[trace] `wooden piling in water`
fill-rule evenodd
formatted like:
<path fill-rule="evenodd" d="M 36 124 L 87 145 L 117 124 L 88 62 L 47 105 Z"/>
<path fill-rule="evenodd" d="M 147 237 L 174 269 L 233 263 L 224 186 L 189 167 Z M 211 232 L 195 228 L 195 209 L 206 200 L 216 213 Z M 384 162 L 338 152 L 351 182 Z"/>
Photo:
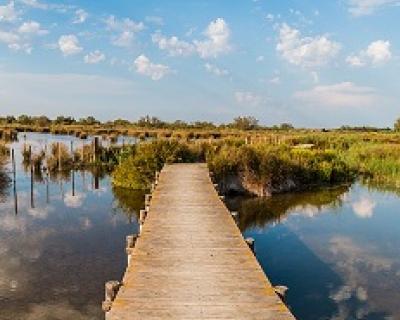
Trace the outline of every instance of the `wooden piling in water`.
<path fill-rule="evenodd" d="M 144 223 L 147 215 L 147 211 L 145 210 L 140 210 L 139 217 L 139 223 L 142 224 Z"/>
<path fill-rule="evenodd" d="M 255 253 L 255 242 L 254 238 L 248 237 L 250 238 L 246 238 L 245 241 L 253 253 Z"/>
<path fill-rule="evenodd" d="M 121 285 L 122 284 L 118 281 L 112 280 L 114 281 L 110 281 L 106 282 L 105 287 L 105 300 L 103 301 L 102 308 L 104 312 L 107 312 L 111 310 L 112 303 L 114 300 L 116 296 Z"/>
<path fill-rule="evenodd" d="M 148 207 L 150 204 L 152 197 L 152 195 L 150 194 L 146 194 L 145 197 L 145 207 Z"/>

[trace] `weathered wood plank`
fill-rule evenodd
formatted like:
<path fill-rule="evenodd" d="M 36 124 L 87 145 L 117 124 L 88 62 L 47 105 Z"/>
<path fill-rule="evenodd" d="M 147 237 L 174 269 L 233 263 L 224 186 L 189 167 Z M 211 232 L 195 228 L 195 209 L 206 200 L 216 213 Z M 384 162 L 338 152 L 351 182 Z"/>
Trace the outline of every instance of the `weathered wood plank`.
<path fill-rule="evenodd" d="M 276 294 L 272 286 L 242 236 L 231 215 L 216 193 L 205 164 L 178 164 L 165 166 L 158 179 L 158 184 L 152 196 L 141 234 L 131 252 L 131 261 L 124 276 L 121 287 L 110 311 L 106 313 L 106 320 L 189 319 L 216 319 L 293 320 L 294 317 Z"/>

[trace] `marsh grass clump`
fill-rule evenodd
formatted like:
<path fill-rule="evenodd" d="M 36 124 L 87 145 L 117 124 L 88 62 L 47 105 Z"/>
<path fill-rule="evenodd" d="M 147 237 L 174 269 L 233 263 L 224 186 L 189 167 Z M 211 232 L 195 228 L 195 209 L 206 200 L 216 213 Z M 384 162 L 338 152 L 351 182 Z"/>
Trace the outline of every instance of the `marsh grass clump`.
<path fill-rule="evenodd" d="M 66 145 L 62 143 L 52 143 L 50 146 L 50 153 L 46 158 L 46 163 L 48 170 L 53 171 L 55 171 L 61 168 L 62 169 L 70 169 L 73 164 L 73 159 Z"/>
<path fill-rule="evenodd" d="M 342 153 L 342 156 L 345 162 L 349 164 L 349 166 L 357 170 L 362 177 L 372 179 L 376 181 L 379 181 L 391 183 L 392 182 L 397 184 L 400 179 L 400 144 L 381 144 L 372 142 L 374 143 L 357 143 L 351 146 L 347 151 Z"/>
<path fill-rule="evenodd" d="M 42 151 L 37 154 L 32 154 L 31 159 L 31 163 L 33 167 L 35 172 L 39 172 L 42 169 L 45 158 L 45 153 L 46 152 Z"/>
<path fill-rule="evenodd" d="M 224 145 L 207 153 L 207 160 L 209 167 L 215 174 L 218 180 L 223 182 L 233 177 L 236 177 L 241 187 L 259 195 L 267 195 L 273 193 L 277 193 L 296 190 L 301 190 L 323 185 L 330 185 L 352 181 L 355 177 L 354 173 L 336 153 L 329 150 L 294 149 L 287 145 L 275 146 L 262 144 L 258 145 Z"/>

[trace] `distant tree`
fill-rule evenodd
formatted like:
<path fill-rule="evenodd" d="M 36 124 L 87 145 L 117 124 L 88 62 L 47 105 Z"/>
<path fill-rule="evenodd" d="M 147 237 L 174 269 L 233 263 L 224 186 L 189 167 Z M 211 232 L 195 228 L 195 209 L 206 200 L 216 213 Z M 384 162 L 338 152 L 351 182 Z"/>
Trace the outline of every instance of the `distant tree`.
<path fill-rule="evenodd" d="M 54 121 L 55 124 L 60 125 L 70 125 L 76 122 L 76 121 L 73 117 L 67 116 L 69 117 L 61 116 L 57 116 L 55 120 Z"/>
<path fill-rule="evenodd" d="M 174 121 L 171 125 L 174 128 L 185 128 L 189 127 L 188 123 L 184 122 L 186 121 L 179 120 Z"/>
<path fill-rule="evenodd" d="M 215 124 L 211 122 L 201 121 L 197 121 L 192 124 L 193 127 L 202 129 L 203 128 L 215 128 L 216 126 Z"/>
<path fill-rule="evenodd" d="M 290 130 L 294 129 L 294 126 L 292 124 L 288 123 L 283 123 L 281 124 L 280 125 L 280 129 L 283 130 Z"/>
<path fill-rule="evenodd" d="M 32 119 L 35 124 L 42 127 L 47 126 L 51 123 L 51 120 L 47 117 L 43 115 L 43 116 L 36 117 Z"/>
<path fill-rule="evenodd" d="M 91 125 L 100 124 L 101 122 L 96 119 L 92 116 L 89 116 L 85 118 L 81 118 L 79 121 L 80 124 Z"/>
<path fill-rule="evenodd" d="M 33 123 L 33 122 L 30 116 L 26 115 L 20 115 L 17 120 L 18 123 L 22 125 L 29 125 Z"/>
<path fill-rule="evenodd" d="M 396 131 L 400 131 L 400 118 L 398 119 L 397 119 L 394 125 L 394 130 Z"/>
<path fill-rule="evenodd" d="M 241 130 L 252 130 L 258 128 L 258 120 L 255 118 L 251 116 L 242 116 L 234 119 L 232 123 L 228 126 Z"/>
<path fill-rule="evenodd" d="M 162 121 L 156 117 L 151 117 L 148 115 L 144 116 L 146 117 L 142 117 L 137 121 L 137 125 L 141 127 L 156 128 L 160 128 L 165 127 L 165 122 Z"/>
<path fill-rule="evenodd" d="M 6 116 L 6 123 L 9 124 L 16 122 L 16 118 L 13 116 Z"/>
<path fill-rule="evenodd" d="M 122 119 L 117 119 L 113 121 L 113 124 L 119 126 L 127 126 L 131 124 L 128 120 Z"/>

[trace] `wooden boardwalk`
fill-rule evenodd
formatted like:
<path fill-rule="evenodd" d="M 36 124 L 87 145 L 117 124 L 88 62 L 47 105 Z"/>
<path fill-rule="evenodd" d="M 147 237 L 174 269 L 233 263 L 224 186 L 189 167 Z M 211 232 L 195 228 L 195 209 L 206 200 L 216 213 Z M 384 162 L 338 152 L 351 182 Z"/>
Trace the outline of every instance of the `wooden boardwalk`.
<path fill-rule="evenodd" d="M 106 313 L 106 320 L 187 319 L 257 319 L 270 320 L 295 319 L 276 294 L 252 252 L 244 240 L 231 215 L 213 187 L 206 164 L 177 164 L 165 166 L 159 177 L 159 183 L 153 194 L 148 214 L 141 233 L 131 254 L 131 261 L 122 280 L 122 285 L 113 303 L 110 311 Z"/>

